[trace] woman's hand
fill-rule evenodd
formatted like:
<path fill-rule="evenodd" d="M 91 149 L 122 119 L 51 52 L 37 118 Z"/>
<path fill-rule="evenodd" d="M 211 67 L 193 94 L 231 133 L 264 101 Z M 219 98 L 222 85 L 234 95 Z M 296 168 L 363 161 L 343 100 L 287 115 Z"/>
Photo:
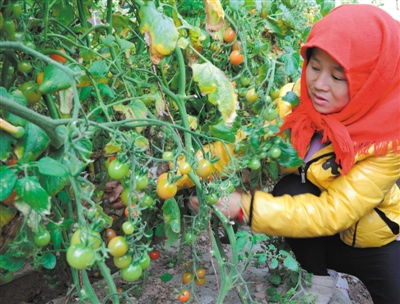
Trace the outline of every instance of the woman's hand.
<path fill-rule="evenodd" d="M 237 216 L 241 207 L 241 192 L 235 191 L 230 194 L 230 195 L 226 197 L 222 197 L 215 205 L 215 207 L 219 209 L 225 216 L 231 219 L 235 219 Z M 189 200 L 190 204 L 193 209 L 198 210 L 198 204 L 199 204 L 197 196 L 192 196 Z"/>

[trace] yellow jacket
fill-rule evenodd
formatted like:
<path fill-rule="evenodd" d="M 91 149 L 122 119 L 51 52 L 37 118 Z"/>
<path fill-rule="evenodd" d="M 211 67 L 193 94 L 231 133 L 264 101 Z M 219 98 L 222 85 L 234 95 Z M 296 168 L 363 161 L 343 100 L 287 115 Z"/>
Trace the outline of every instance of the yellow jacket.
<path fill-rule="evenodd" d="M 351 246 L 358 247 L 377 247 L 382 246 L 396 239 L 399 235 L 400 213 L 400 191 L 396 183 L 400 176 L 400 155 L 390 152 L 383 156 L 374 156 L 372 149 L 368 155 L 357 155 L 354 166 L 347 174 L 342 176 L 328 165 L 328 161 L 332 159 L 333 149 L 330 144 L 314 154 L 305 173 L 308 179 L 322 191 L 320 196 L 309 194 L 304 194 L 292 196 L 286 195 L 275 197 L 268 193 L 256 191 L 253 198 L 248 194 L 242 195 L 242 204 L 246 217 L 249 218 L 251 198 L 253 201 L 253 210 L 252 229 L 256 232 L 260 232 L 271 235 L 291 237 L 312 237 L 333 235 L 339 232 L 342 241 Z"/>

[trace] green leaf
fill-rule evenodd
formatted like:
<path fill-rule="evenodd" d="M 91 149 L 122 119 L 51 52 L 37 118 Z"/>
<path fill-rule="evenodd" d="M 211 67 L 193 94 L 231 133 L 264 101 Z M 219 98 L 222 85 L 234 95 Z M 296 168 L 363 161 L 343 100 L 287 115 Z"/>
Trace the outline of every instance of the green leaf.
<path fill-rule="evenodd" d="M 11 169 L 7 166 L 4 166 L 0 167 L 0 201 L 1 201 L 8 197 L 12 192 L 16 183 L 17 179 L 16 173 L 14 169 Z"/>
<path fill-rule="evenodd" d="M 106 61 L 104 60 L 99 60 L 94 62 L 93 62 L 88 69 L 89 73 L 96 77 L 97 78 L 105 77 L 109 71 L 109 68 Z"/>
<path fill-rule="evenodd" d="M 39 171 L 42 174 L 51 176 L 62 177 L 67 175 L 67 172 L 65 167 L 58 161 L 50 157 L 43 157 L 38 161 L 38 165 Z"/>
<path fill-rule="evenodd" d="M 293 256 L 288 252 L 284 250 L 279 250 L 279 254 L 283 256 L 284 258 L 283 265 L 290 270 L 294 271 L 298 271 L 299 267 L 299 266 L 297 262 Z"/>
<path fill-rule="evenodd" d="M 0 131 L 0 161 L 4 161 L 8 159 L 12 150 L 12 144 L 15 140 L 14 138 L 5 132 L 1 130 Z"/>
<path fill-rule="evenodd" d="M 174 275 L 167 273 L 165 273 L 160 276 L 161 281 L 165 283 L 171 280 L 172 280 L 173 276 Z"/>
<path fill-rule="evenodd" d="M 299 73 L 299 62 L 298 58 L 295 53 L 285 53 L 279 58 L 283 61 L 284 65 L 285 73 L 294 77 Z"/>
<path fill-rule="evenodd" d="M 269 162 L 268 162 L 266 167 L 270 177 L 274 180 L 276 180 L 279 176 L 279 166 L 277 162 L 272 160 Z"/>
<path fill-rule="evenodd" d="M 236 132 L 236 128 L 228 126 L 221 120 L 221 121 L 216 124 L 209 127 L 210 133 L 211 135 L 215 137 L 226 141 L 230 143 L 234 143 L 235 142 Z"/>
<path fill-rule="evenodd" d="M 164 222 L 164 229 L 166 238 L 165 247 L 167 248 L 176 242 L 179 238 L 181 229 L 180 214 L 180 210 L 178 204 L 175 199 L 167 199 L 164 203 L 162 208 L 163 212 Z"/>
<path fill-rule="evenodd" d="M 24 177 L 18 180 L 16 186 L 16 190 L 19 197 L 26 203 L 35 211 L 39 213 L 48 212 L 50 209 L 50 197 L 47 192 L 43 189 L 38 180 L 37 176 L 32 176 L 28 177 Z"/>
<path fill-rule="evenodd" d="M 20 163 L 35 160 L 46 150 L 50 142 L 48 135 L 39 127 L 33 123 L 27 122 L 25 129 L 25 134 L 22 140 L 23 152 L 21 157 L 18 162 Z"/>
<path fill-rule="evenodd" d="M 127 119 L 141 119 L 146 118 L 148 114 L 148 110 L 144 103 L 143 102 L 138 100 L 134 100 L 128 105 L 127 106 L 123 105 L 116 105 L 112 107 L 115 111 L 120 113 L 124 115 L 126 120 Z M 139 132 L 143 131 L 143 127 L 138 127 L 135 129 Z M 132 123 L 127 123 L 126 125 L 134 124 L 134 122 L 130 122 Z"/>
<path fill-rule="evenodd" d="M 44 94 L 50 94 L 55 92 L 59 90 L 63 90 L 69 88 L 73 81 L 71 77 L 65 72 L 56 66 L 54 65 L 49 65 L 45 67 L 44 72 L 43 82 L 39 87 L 39 91 Z"/>
<path fill-rule="evenodd" d="M 0 87 L 0 95 L 1 95 L 12 100 L 18 104 L 27 107 L 27 101 L 25 97 L 22 93 L 21 91 L 17 90 L 9 94 L 4 88 Z M 25 125 L 27 121 L 19 116 L 9 112 L 7 112 L 5 116 L 5 119 L 10 123 L 16 126 L 25 126 Z"/>
<path fill-rule="evenodd" d="M 141 7 L 139 12 L 140 22 L 140 31 L 145 37 L 146 43 L 150 46 L 151 59 L 154 64 L 158 64 L 163 57 L 169 55 L 176 47 L 179 36 L 178 31 L 172 19 L 163 14 L 156 9 L 154 2 L 150 1 L 146 1 Z"/>
<path fill-rule="evenodd" d="M 227 76 L 219 69 L 209 62 L 201 64 L 192 64 L 193 74 L 193 80 L 198 83 L 201 93 L 207 95 L 210 103 L 218 106 L 218 109 L 222 116 L 222 119 L 226 125 L 231 125 L 237 116 L 236 111 L 238 110 L 239 106 L 235 90 Z"/>
<path fill-rule="evenodd" d="M 282 279 L 280 275 L 278 274 L 272 274 L 268 276 L 268 281 L 272 284 L 276 286 L 280 285 L 282 281 Z"/>
<path fill-rule="evenodd" d="M 296 93 L 295 93 L 292 91 L 288 91 L 284 97 L 282 98 L 283 100 L 288 102 L 294 107 L 298 105 L 299 103 L 299 98 Z"/>
<path fill-rule="evenodd" d="M 40 257 L 39 262 L 44 268 L 49 269 L 54 269 L 56 265 L 56 256 L 53 254 L 49 252 L 47 252 L 42 256 Z"/>
<path fill-rule="evenodd" d="M 282 153 L 281 154 L 278 160 L 280 165 L 284 167 L 292 168 L 296 168 L 302 165 L 303 161 L 299 156 L 297 152 L 293 147 L 291 144 L 283 141 L 279 143 L 279 149 L 280 147 Z"/>
<path fill-rule="evenodd" d="M 98 86 L 101 95 L 111 98 L 113 98 L 115 97 L 115 93 L 114 92 L 108 85 L 101 83 L 99 83 Z"/>
<path fill-rule="evenodd" d="M 62 230 L 59 225 L 52 222 L 51 222 L 47 225 L 47 229 L 49 230 L 53 247 L 55 250 L 59 250 L 61 248 L 62 242 Z"/>
<path fill-rule="evenodd" d="M 278 259 L 274 258 L 273 258 L 270 263 L 270 265 L 269 265 L 271 269 L 276 269 L 279 265 L 279 263 Z"/>
<path fill-rule="evenodd" d="M 91 86 L 87 86 L 83 88 L 82 88 L 79 94 L 79 99 L 82 101 L 87 99 L 90 95 L 93 89 L 93 87 Z"/>
<path fill-rule="evenodd" d="M 0 268 L 7 270 L 11 272 L 14 272 L 20 269 L 24 266 L 24 260 L 12 256 L 8 254 L 3 254 L 5 255 L 0 255 Z"/>

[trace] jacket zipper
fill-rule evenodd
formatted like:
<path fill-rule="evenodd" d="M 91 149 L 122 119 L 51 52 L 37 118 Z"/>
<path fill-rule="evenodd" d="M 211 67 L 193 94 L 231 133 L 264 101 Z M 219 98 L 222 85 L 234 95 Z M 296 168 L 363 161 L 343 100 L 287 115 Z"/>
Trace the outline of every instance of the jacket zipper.
<path fill-rule="evenodd" d="M 334 155 L 336 154 L 334 152 L 330 152 L 319 156 L 311 160 L 306 163 L 303 164 L 300 169 L 301 183 L 306 183 L 306 175 L 307 171 L 311 164 L 327 156 Z"/>

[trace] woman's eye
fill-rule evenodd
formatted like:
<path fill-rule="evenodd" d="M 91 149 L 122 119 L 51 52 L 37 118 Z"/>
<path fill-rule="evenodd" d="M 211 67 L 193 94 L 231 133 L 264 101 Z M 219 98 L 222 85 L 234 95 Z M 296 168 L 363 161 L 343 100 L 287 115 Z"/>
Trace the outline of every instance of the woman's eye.
<path fill-rule="evenodd" d="M 311 66 L 312 70 L 316 71 L 320 71 L 319 67 L 313 66 Z"/>
<path fill-rule="evenodd" d="M 333 79 L 337 80 L 338 81 L 346 81 L 346 79 L 340 76 L 341 77 L 333 75 L 332 74 Z"/>

